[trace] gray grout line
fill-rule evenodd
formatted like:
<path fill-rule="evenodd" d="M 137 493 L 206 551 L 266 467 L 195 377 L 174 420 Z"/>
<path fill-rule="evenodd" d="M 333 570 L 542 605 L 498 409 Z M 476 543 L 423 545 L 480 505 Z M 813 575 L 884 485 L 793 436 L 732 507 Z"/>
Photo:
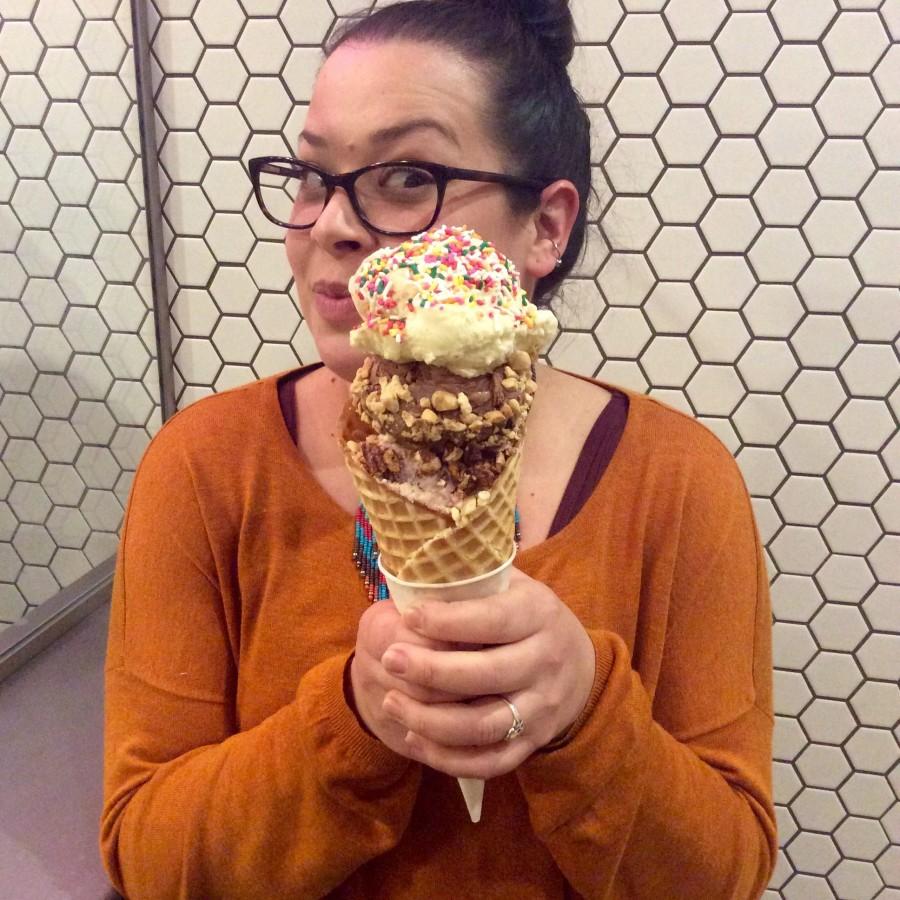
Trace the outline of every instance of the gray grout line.
<path fill-rule="evenodd" d="M 136 74 L 137 102 L 141 140 L 141 156 L 143 171 L 154 316 L 160 389 L 161 415 L 163 423 L 176 412 L 174 378 L 174 367 L 169 320 L 170 316 L 168 290 L 166 278 L 159 173 L 159 166 L 155 124 L 151 66 L 151 56 L 146 7 L 142 0 L 132 0 L 133 50 Z"/>

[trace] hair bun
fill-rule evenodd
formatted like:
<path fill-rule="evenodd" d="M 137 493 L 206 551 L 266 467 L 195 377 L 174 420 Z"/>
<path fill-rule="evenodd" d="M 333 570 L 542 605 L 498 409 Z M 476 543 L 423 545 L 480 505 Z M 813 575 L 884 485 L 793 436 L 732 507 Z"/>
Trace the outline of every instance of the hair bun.
<path fill-rule="evenodd" d="M 540 41 L 548 55 L 564 67 L 572 60 L 575 47 L 575 26 L 568 0 L 500 0 L 499 5 L 507 9 Z"/>

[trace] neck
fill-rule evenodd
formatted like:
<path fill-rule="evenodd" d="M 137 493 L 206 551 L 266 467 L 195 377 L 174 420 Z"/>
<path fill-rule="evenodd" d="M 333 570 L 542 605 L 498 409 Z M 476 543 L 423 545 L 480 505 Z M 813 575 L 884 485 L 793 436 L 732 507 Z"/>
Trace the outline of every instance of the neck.
<path fill-rule="evenodd" d="M 327 398 L 329 402 L 335 402 L 342 405 L 346 400 L 348 396 L 350 387 L 350 382 L 326 366 L 325 366 L 317 372 L 318 377 L 317 390 L 323 392 L 323 401 Z"/>
<path fill-rule="evenodd" d="M 334 441 L 337 451 L 337 434 L 342 414 L 346 406 L 349 393 L 349 383 L 327 367 L 323 367 L 309 374 L 298 382 L 295 389 L 295 400 L 300 418 L 305 424 L 300 430 L 301 449 L 305 449 L 312 453 L 312 445 L 321 442 L 324 447 L 325 442 Z"/>

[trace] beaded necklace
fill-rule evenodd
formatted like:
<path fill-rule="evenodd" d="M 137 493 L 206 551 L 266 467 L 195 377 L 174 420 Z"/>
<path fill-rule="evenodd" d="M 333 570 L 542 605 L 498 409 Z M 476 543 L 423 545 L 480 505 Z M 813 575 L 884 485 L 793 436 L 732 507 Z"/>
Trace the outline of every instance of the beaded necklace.
<path fill-rule="evenodd" d="M 363 579 L 367 596 L 370 602 L 387 599 L 389 595 L 387 584 L 377 565 L 378 550 L 377 541 L 363 505 L 360 504 L 355 515 L 353 560 Z M 517 506 L 515 510 L 514 527 L 515 540 L 517 547 L 521 539 L 520 514 Z"/>

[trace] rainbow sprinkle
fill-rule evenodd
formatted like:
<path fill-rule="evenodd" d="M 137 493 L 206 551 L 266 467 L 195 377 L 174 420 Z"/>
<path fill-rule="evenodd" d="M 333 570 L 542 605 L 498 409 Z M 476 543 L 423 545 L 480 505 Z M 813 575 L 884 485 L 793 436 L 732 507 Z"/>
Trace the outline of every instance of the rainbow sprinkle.
<path fill-rule="evenodd" d="M 351 281 L 353 296 L 367 298 L 368 313 L 362 326 L 401 344 L 405 338 L 406 316 L 420 309 L 435 308 L 443 311 L 447 306 L 459 305 L 478 308 L 477 317 L 494 318 L 498 312 L 513 316 L 516 324 L 528 329 L 534 328 L 536 310 L 521 287 L 518 273 L 513 263 L 477 233 L 464 227 L 445 225 L 412 237 L 396 247 L 383 248 L 370 256 Z M 402 296 L 398 296 L 396 282 L 389 276 L 401 270 L 407 270 L 409 277 Z"/>

